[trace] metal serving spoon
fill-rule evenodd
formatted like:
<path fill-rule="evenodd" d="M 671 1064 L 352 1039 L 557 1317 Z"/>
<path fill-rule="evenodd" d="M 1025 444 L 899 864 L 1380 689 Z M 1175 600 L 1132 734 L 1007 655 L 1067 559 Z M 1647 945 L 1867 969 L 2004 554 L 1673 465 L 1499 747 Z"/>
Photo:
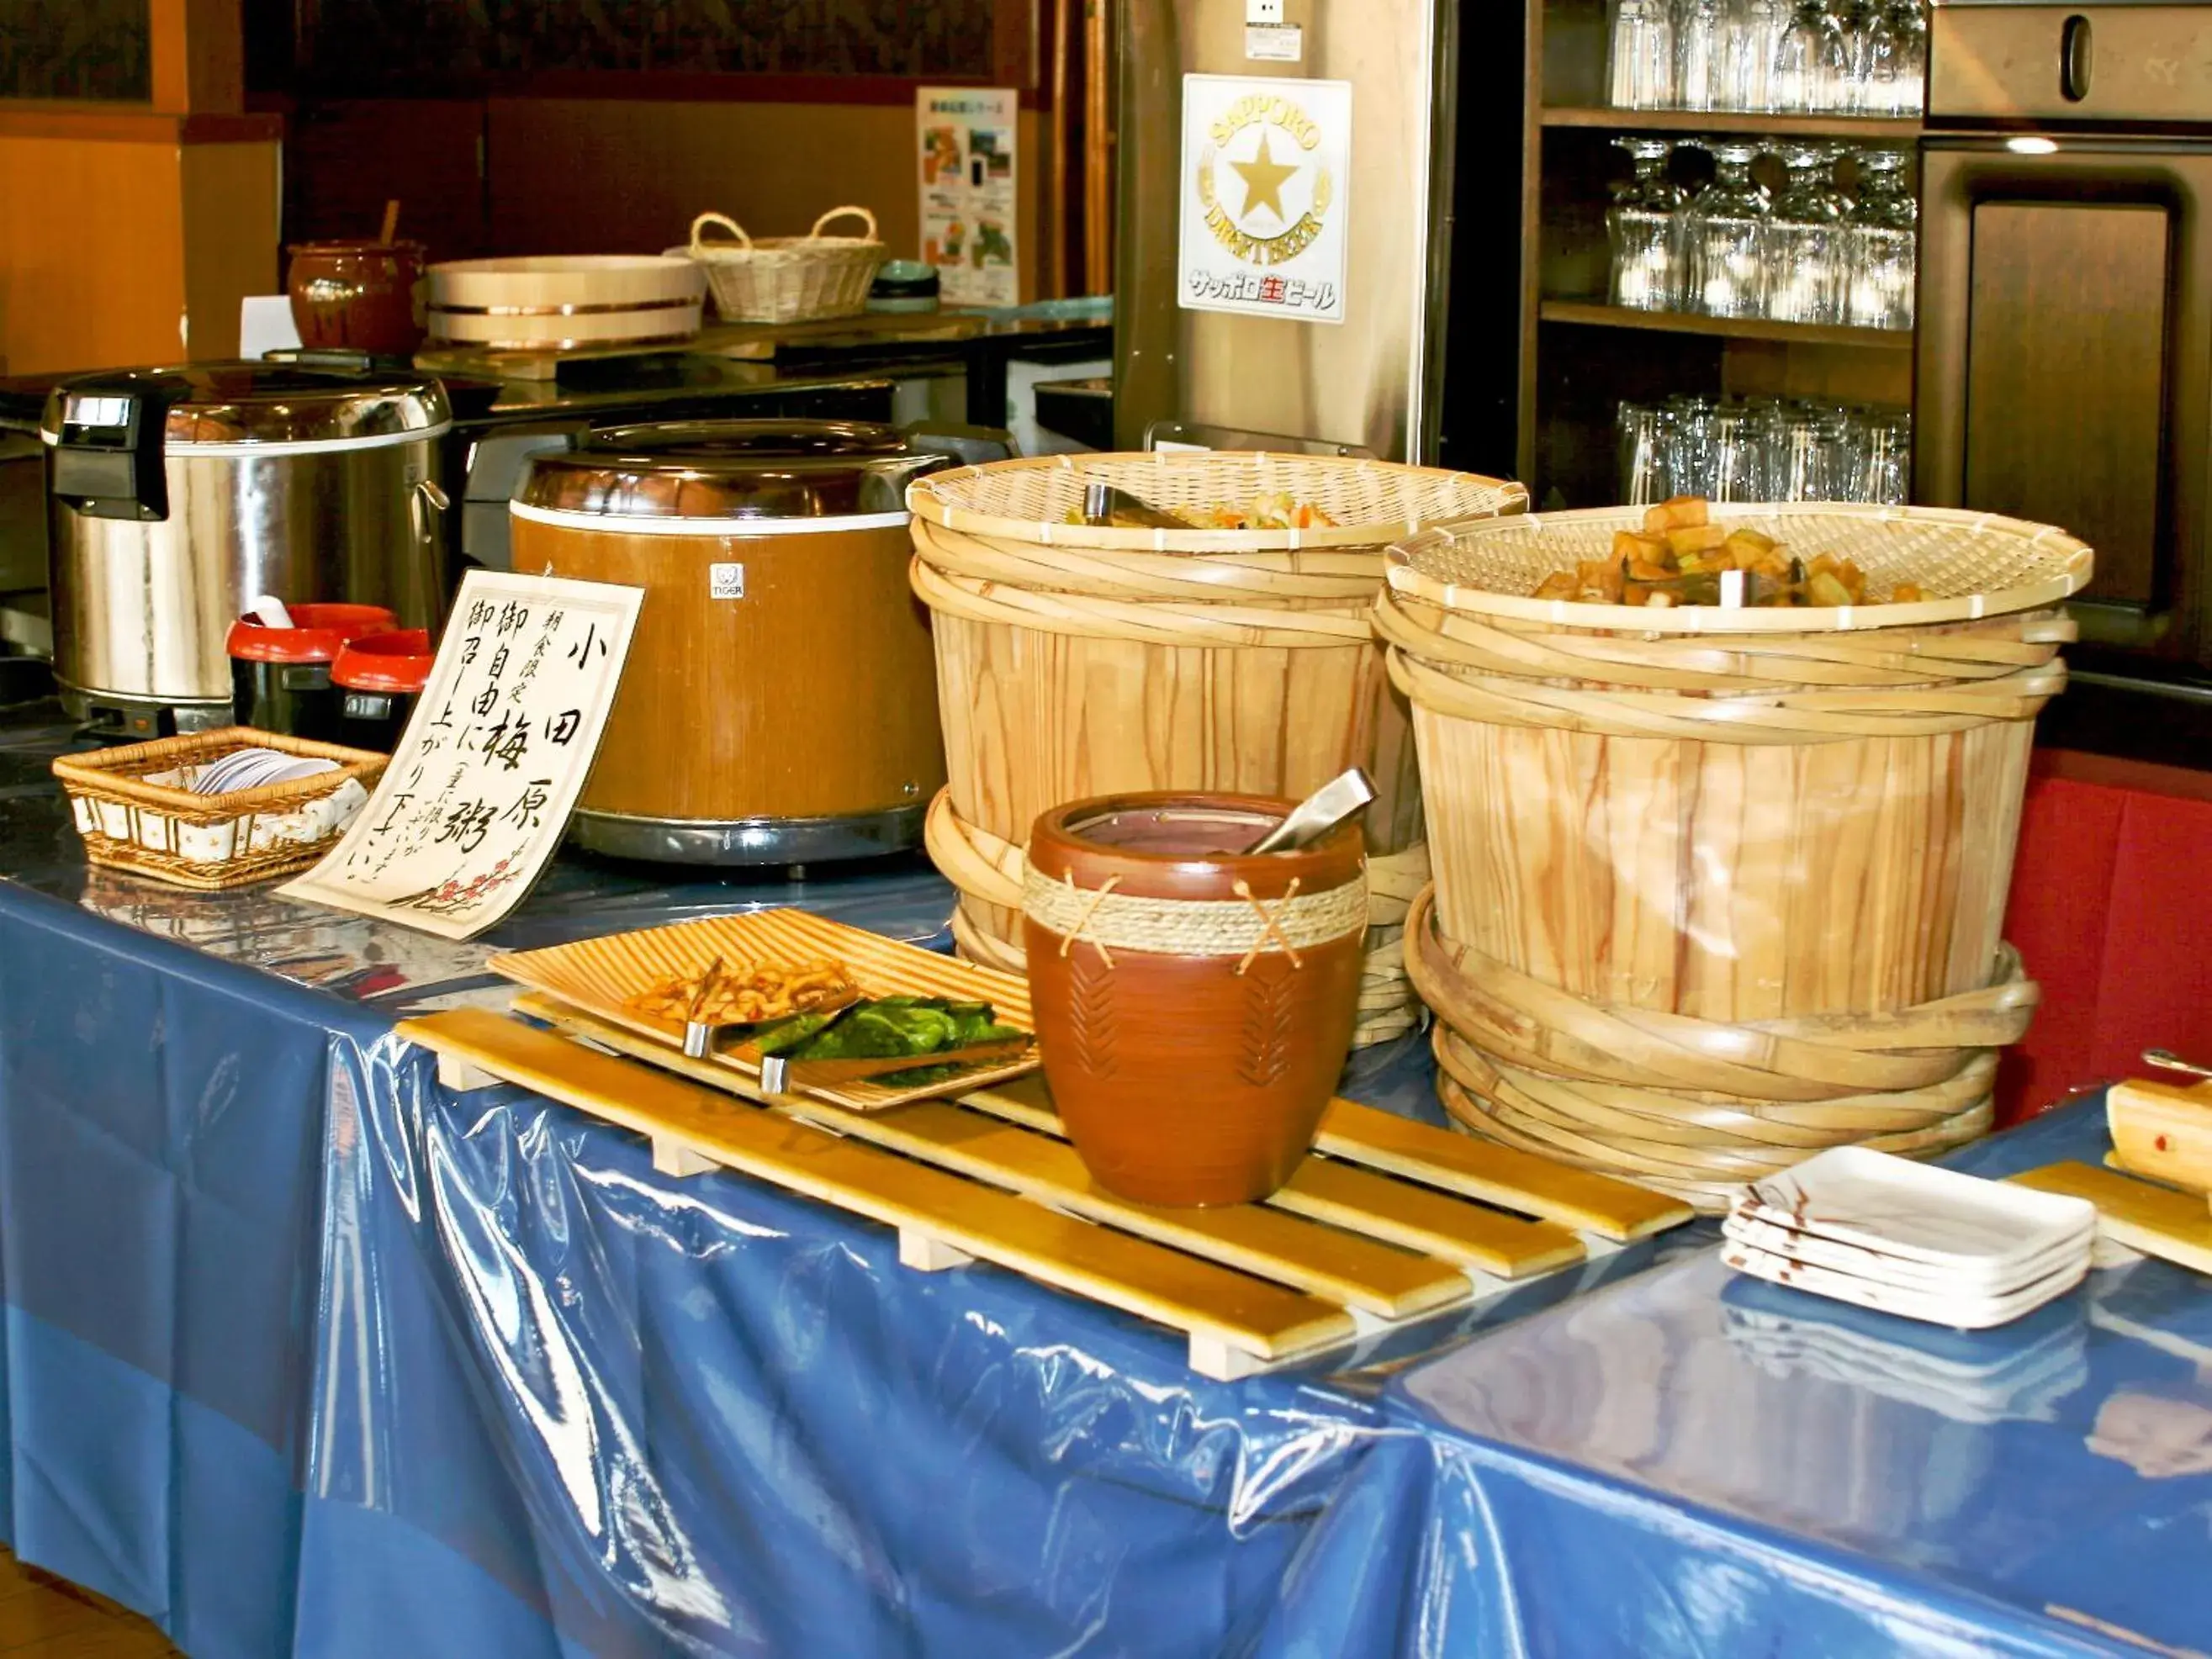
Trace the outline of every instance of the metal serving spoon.
<path fill-rule="evenodd" d="M 1310 795 L 1263 836 L 1243 850 L 1248 854 L 1297 851 L 1320 840 L 1362 811 L 1376 798 L 1374 787 L 1362 769 L 1354 768 L 1339 775 Z"/>

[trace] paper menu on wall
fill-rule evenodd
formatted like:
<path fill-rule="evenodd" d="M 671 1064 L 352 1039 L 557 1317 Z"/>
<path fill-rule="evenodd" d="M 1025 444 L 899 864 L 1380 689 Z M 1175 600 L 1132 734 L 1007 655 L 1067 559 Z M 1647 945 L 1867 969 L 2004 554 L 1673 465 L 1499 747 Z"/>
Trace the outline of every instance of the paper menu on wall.
<path fill-rule="evenodd" d="M 955 304 L 1006 307 L 1019 303 L 1017 168 L 1018 94 L 1011 89 L 921 88 L 915 93 L 921 185 L 921 259 L 939 269 L 941 301 Z"/>
<path fill-rule="evenodd" d="M 590 771 L 619 683 L 643 594 L 635 587 L 472 570 L 464 580 L 426 686 L 376 792 L 337 848 L 313 870 L 280 890 L 282 896 L 378 916 L 452 939 L 470 939 L 496 924 L 524 898 L 556 849 Z"/>

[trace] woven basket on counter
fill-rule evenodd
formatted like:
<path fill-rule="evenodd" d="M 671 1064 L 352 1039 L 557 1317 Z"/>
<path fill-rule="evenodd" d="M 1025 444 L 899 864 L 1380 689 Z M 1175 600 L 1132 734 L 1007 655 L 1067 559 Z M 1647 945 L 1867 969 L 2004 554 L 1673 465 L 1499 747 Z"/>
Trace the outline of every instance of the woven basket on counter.
<path fill-rule="evenodd" d="M 1911 581 L 1923 600 L 1832 608 L 1655 609 L 1533 599 L 1546 574 L 1609 553 L 1614 532 L 1641 526 L 1640 508 L 1568 513 L 1434 531 L 1395 548 L 1376 622 L 1414 714 L 1436 880 L 1409 920 L 1408 969 L 1440 1021 L 1434 1035 L 1443 1103 L 1472 1132 L 1672 1191 L 1709 1210 L 1723 1207 L 1735 1188 L 1839 1143 L 1932 1154 L 1988 1128 L 1996 1048 L 2022 1035 L 2038 993 L 2001 936 L 2036 713 L 2064 684 L 2057 649 L 2075 631 L 2057 604 L 2089 580 L 2091 552 L 2060 530 L 1960 511 L 1806 504 L 1715 509 L 1808 559 L 1823 551 L 1857 562 L 1875 594 Z"/>
<path fill-rule="evenodd" d="M 1105 794 L 1206 790 L 1300 798 L 1350 765 L 1366 768 L 1380 792 L 1369 818 L 1370 927 L 1358 1042 L 1374 1042 L 1409 1030 L 1418 1017 L 1399 938 L 1407 907 L 1427 878 L 1419 790 L 1406 715 L 1391 689 L 1368 619 L 1388 544 L 1424 524 L 1523 510 L 1522 487 L 1477 476 L 1340 458 L 1224 453 L 1044 458 L 943 472 L 912 485 L 915 589 L 933 611 L 950 781 L 928 815 L 927 848 L 962 895 L 953 928 L 963 954 L 989 965 L 1019 970 L 1024 842 L 1038 814 L 1067 801 Z M 1076 525 L 1086 483 L 1099 479 L 1162 508 L 1240 507 L 1272 495 L 1322 510 L 1334 524 L 1285 530 L 1137 529 Z"/>
<path fill-rule="evenodd" d="M 717 212 L 702 213 L 694 221 L 689 246 L 677 250 L 699 263 L 706 273 L 720 318 L 729 322 L 783 323 L 842 318 L 862 313 L 877 271 L 888 255 L 872 212 L 862 207 L 843 206 L 823 214 L 805 237 L 752 238 L 735 220 Z M 845 216 L 859 217 L 867 228 L 863 237 L 824 235 L 823 227 Z M 726 230 L 735 242 L 706 242 L 703 233 L 711 227 Z"/>
<path fill-rule="evenodd" d="M 88 861 L 201 891 L 222 890 L 261 882 L 310 867 L 334 846 L 364 805 L 389 761 L 384 755 L 243 727 L 231 727 L 55 759 L 52 769 L 67 793 Z M 196 794 L 182 784 L 191 772 L 247 747 L 337 762 L 337 769 L 295 781 L 213 795 Z"/>

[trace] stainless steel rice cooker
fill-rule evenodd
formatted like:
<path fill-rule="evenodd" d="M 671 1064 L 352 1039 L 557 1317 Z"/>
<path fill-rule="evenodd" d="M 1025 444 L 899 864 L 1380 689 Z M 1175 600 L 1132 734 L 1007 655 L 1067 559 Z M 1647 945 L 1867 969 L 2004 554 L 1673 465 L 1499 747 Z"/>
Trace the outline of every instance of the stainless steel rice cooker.
<path fill-rule="evenodd" d="M 408 627 L 436 627 L 447 595 L 438 441 L 451 427 L 447 398 L 437 380 L 242 362 L 93 375 L 66 382 L 48 399 L 40 434 L 46 447 L 55 672 L 66 707 L 92 727 L 137 737 L 207 729 L 231 720 L 231 667 L 224 644 L 231 624 L 254 598 L 385 605 Z"/>

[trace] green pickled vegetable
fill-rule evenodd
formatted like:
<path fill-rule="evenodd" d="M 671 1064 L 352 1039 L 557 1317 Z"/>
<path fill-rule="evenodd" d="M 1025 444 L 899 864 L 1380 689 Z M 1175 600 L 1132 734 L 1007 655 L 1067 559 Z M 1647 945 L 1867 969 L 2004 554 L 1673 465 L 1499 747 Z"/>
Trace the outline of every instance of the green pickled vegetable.
<path fill-rule="evenodd" d="M 799 1014 L 761 1028 L 753 1039 L 761 1053 L 799 1060 L 896 1059 L 925 1055 L 980 1044 L 1018 1041 L 1028 1034 L 996 1021 L 994 1008 L 988 1003 L 900 995 L 861 1001 L 834 1012 Z M 914 1069 L 900 1073 L 902 1082 L 930 1083 L 954 1074 L 957 1066 Z"/>

